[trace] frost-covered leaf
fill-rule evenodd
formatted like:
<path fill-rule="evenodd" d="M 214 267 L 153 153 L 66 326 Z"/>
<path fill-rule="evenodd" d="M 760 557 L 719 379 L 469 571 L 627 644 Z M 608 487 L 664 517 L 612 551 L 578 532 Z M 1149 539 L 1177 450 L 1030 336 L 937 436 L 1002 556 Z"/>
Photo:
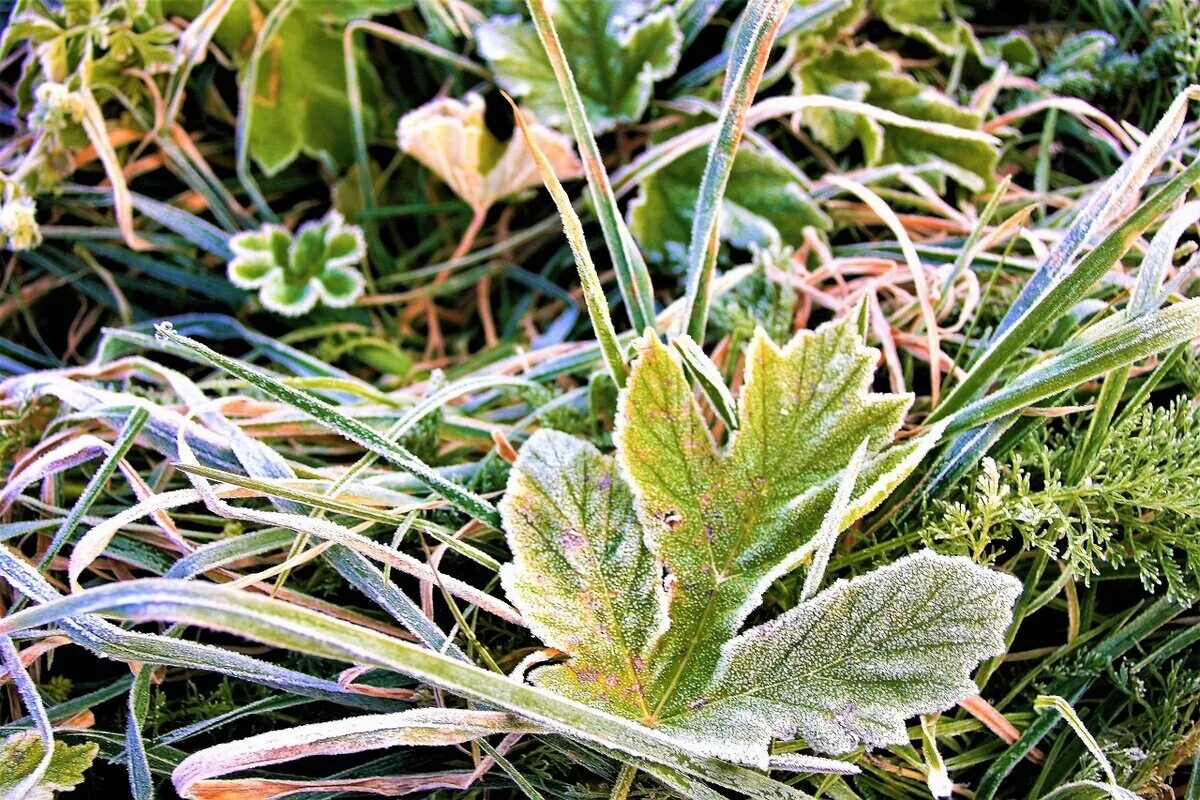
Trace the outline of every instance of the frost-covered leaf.
<path fill-rule="evenodd" d="M 970 27 L 955 16 L 954 0 L 872 0 L 871 5 L 876 14 L 893 30 L 920 41 L 943 54 L 952 56 L 973 37 Z"/>
<path fill-rule="evenodd" d="M 502 143 L 488 130 L 485 121 L 486 104 L 479 94 L 470 92 L 464 102 L 453 98 L 439 98 L 407 113 L 400 120 L 397 133 L 400 148 L 437 174 L 466 202 L 477 212 L 485 211 L 500 199 L 513 196 L 543 184 L 531 151 L 519 134 Z M 582 167 L 569 138 L 540 124 L 527 112 L 520 112 L 524 116 L 527 128 L 560 180 L 569 180 L 581 176 Z"/>
<path fill-rule="evenodd" d="M 849 582 L 843 580 L 772 621 L 741 634 L 726 647 L 720 670 L 709 690 L 684 713 L 663 720 L 663 727 L 703 751 L 736 761 L 749 761 L 763 751 L 772 737 L 802 736 L 813 749 L 833 753 L 847 752 L 862 742 L 877 746 L 907 742 L 905 719 L 941 710 L 978 691 L 970 675 L 979 660 L 1004 652 L 1004 635 L 1021 583 L 1012 577 L 980 567 L 964 557 L 950 557 L 923 551 Z"/>
<path fill-rule="evenodd" d="M 917 40 L 944 55 L 953 57 L 960 47 L 974 48 L 977 43 L 970 27 L 956 16 L 953 0 L 852 0 L 849 6 L 821 26 L 803 30 L 800 35 L 823 43 L 836 40 L 842 34 L 856 27 L 869 16 L 879 19 L 894 31 Z M 797 0 L 797 6 L 813 5 L 817 0 Z"/>
<path fill-rule="evenodd" d="M 794 35 L 801 39 L 812 42 L 816 46 L 835 40 L 842 34 L 858 25 L 866 17 L 868 0 L 850 0 L 849 4 L 843 9 L 823 23 L 815 26 L 802 26 L 797 28 Z M 803 7 L 814 5 L 821 0 L 796 0 L 794 8 L 788 14 L 792 16 L 801 16 L 805 14 Z M 792 28 L 786 19 L 784 29 Z"/>
<path fill-rule="evenodd" d="M 98 744 L 69 745 L 56 739 L 48 768 L 31 792 L 24 795 L 22 800 L 53 800 L 55 793 L 70 791 L 84 781 L 84 774 L 91 765 L 98 751 Z M 0 796 L 7 797 L 7 792 L 17 785 L 37 768 L 44 752 L 44 743 L 38 734 L 31 732 L 11 735 L 0 744 Z"/>
<path fill-rule="evenodd" d="M 716 447 L 675 349 L 647 336 L 619 402 L 616 460 L 602 455 L 590 444 L 559 432 L 541 431 L 524 445 L 500 509 L 514 560 L 501 571 L 506 592 L 544 643 L 567 654 L 564 662 L 532 670 L 533 680 L 573 699 L 666 731 L 694 751 L 766 769 L 771 737 L 802 737 L 815 749 L 840 754 L 860 744 L 903 743 L 906 717 L 944 709 L 976 690 L 969 676 L 979 660 L 1000 652 L 1019 582 L 961 558 L 922 553 L 815 594 L 835 535 L 874 507 L 908 475 L 941 434 L 937 427 L 925 436 L 892 444 L 911 397 L 869 392 L 877 352 L 863 344 L 853 316 L 798 335 L 783 349 L 758 332 L 747 355 L 747 377 L 738 408 L 739 425 L 726 449 Z M 767 585 L 814 555 L 804 601 L 774 621 L 736 635 Z"/>
<path fill-rule="evenodd" d="M 790 170 L 772 155 L 743 148 L 737 153 L 721 208 L 719 234 L 723 240 L 739 248 L 802 244 L 804 226 L 826 228 L 829 223 Z M 629 227 L 647 254 L 676 268 L 684 268 L 695 206 L 706 158 L 704 151 L 697 150 L 683 156 L 645 180 L 629 209 Z"/>
<path fill-rule="evenodd" d="M 771 581 L 795 567 L 829 507 L 841 473 L 862 441 L 868 439 L 868 454 L 843 528 L 882 500 L 884 496 L 863 497 L 863 490 L 879 483 L 890 489 L 904 477 L 932 442 L 924 437 L 887 450 L 911 400 L 910 396 L 869 393 L 877 351 L 864 346 L 850 317 L 801 334 L 781 350 L 759 331 L 747 352 L 747 379 L 739 400 L 739 428 L 724 454 L 715 445 L 675 352 L 655 340 L 648 343 L 633 369 L 617 425 L 618 454 L 635 487 L 650 549 L 663 561 L 668 574 L 670 627 L 660 639 L 650 671 L 652 689 L 663 715 L 676 714 L 704 691 L 719 659 L 721 646 L 734 635 Z"/>
<path fill-rule="evenodd" d="M 793 72 L 798 92 L 805 94 L 821 94 L 862 102 L 912 118 L 973 130 L 980 128 L 981 118 L 977 113 L 960 107 L 944 95 L 901 72 L 896 59 L 871 45 L 855 49 L 839 47 L 800 62 Z M 853 113 L 823 109 L 811 109 L 802 113 L 802 119 L 820 143 L 838 153 L 857 141 L 861 145 L 868 167 L 892 164 L 921 165 L 936 164 L 961 185 L 975 192 L 993 185 L 998 151 L 985 141 L 946 137 L 933 130 L 893 126 Z"/>
<path fill-rule="evenodd" d="M 644 0 L 591 0 L 582 3 L 569 0 L 544 0 L 560 38 L 594 132 L 603 134 L 619 123 L 638 121 L 646 109 L 656 80 L 673 75 L 679 60 L 683 36 L 669 8 L 647 13 Z M 517 16 L 491 18 L 476 29 L 480 52 L 488 62 L 502 87 L 518 98 L 542 121 L 556 127 L 567 121 L 565 107 L 551 66 L 532 24 Z"/>
<path fill-rule="evenodd" d="M 634 511 L 632 492 L 611 457 L 602 456 L 591 444 L 563 433 L 545 430 L 537 432 L 522 448 L 500 510 L 514 558 L 501 572 L 506 593 L 522 610 L 533 631 L 547 644 L 572 655 L 568 662 L 537 671 L 537 682 L 569 697 L 627 717 L 644 720 L 651 716 L 644 675 L 649 648 L 666 622 L 660 567 L 644 545 L 642 527 Z"/>
<path fill-rule="evenodd" d="M 319 301 L 333 308 L 344 308 L 353 304 L 364 290 L 364 279 L 354 266 L 365 257 L 365 244 L 360 227 L 346 225 L 340 214 L 334 211 L 317 220 L 307 222 L 294 234 L 279 225 L 267 224 L 256 230 L 240 233 L 230 238 L 229 246 L 234 255 L 227 268 L 228 278 L 234 285 L 247 290 L 258 290 L 260 301 L 266 308 L 286 316 L 298 316 L 311 311 Z"/>

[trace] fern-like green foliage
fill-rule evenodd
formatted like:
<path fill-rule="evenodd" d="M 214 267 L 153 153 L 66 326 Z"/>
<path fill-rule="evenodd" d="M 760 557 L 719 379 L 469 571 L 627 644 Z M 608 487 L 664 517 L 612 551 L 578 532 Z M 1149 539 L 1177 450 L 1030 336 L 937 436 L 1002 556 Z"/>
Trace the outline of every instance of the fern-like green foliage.
<path fill-rule="evenodd" d="M 1002 463 L 985 458 L 973 482 L 965 481 L 955 497 L 935 501 L 922 520 L 922 532 L 932 544 L 945 551 L 969 554 L 978 561 L 988 562 L 998 554 L 1000 545 L 1012 540 L 1065 561 L 1075 574 L 1085 580 L 1105 567 L 1135 566 L 1146 587 L 1164 586 L 1171 597 L 1192 597 L 1200 587 L 1200 494 L 1195 490 L 1200 477 L 1200 411 L 1182 399 L 1168 408 L 1146 408 L 1106 434 L 1095 469 L 1078 483 L 1067 483 L 1064 478 L 1075 448 L 1075 436 L 1066 433 L 1044 441 L 1032 436 Z"/>
<path fill-rule="evenodd" d="M 1147 666 L 1125 663 L 1110 672 L 1115 697 L 1127 701 L 1119 704 L 1113 701 L 1103 719 L 1093 714 L 1099 737 L 1121 783 L 1134 789 L 1144 796 L 1151 796 L 1165 783 L 1187 753 L 1195 748 L 1196 725 L 1200 715 L 1200 661 L 1195 654 L 1184 653 L 1166 663 Z M 1096 774 L 1084 769 L 1074 779 L 1097 778 Z"/>
<path fill-rule="evenodd" d="M 1049 91 L 1088 99 L 1098 97 L 1123 97 L 1153 72 L 1150 60 L 1143 60 L 1136 54 L 1122 51 L 1115 36 L 1105 31 L 1087 31 L 1069 37 L 1052 53 L 1038 78 L 1038 82 Z"/>
<path fill-rule="evenodd" d="M 1187 86 L 1200 81 L 1200 5 L 1190 0 L 1154 0 L 1150 4 L 1151 25 L 1156 37 L 1147 49 L 1147 53 L 1154 57 L 1161 56 L 1164 74 L 1170 81 L 1171 91 L 1178 92 L 1184 90 Z"/>
<path fill-rule="evenodd" d="M 582 702 L 668 732 L 695 751 L 763 767 L 771 738 L 801 736 L 818 751 L 845 752 L 862 742 L 879 745 L 906 741 L 905 718 L 942 709 L 976 690 L 969 673 L 980 659 L 1000 652 L 1018 582 L 962 559 L 923 552 L 848 582 L 839 581 L 767 624 L 738 633 L 770 584 L 811 557 L 821 564 L 834 535 L 875 507 L 911 472 L 935 441 L 936 434 L 892 443 L 912 397 L 869 392 L 877 352 L 864 346 L 852 317 L 797 336 L 781 349 L 760 331 L 747 350 L 748 376 L 737 407 L 738 429 L 723 449 L 714 440 L 675 350 L 647 335 L 619 403 L 615 459 L 574 437 L 543 429 L 524 444 L 500 509 L 514 559 L 501 573 L 506 591 L 543 642 L 569 655 L 565 662 L 535 670 L 537 683 Z M 805 581 L 817 588 L 822 566 Z"/>

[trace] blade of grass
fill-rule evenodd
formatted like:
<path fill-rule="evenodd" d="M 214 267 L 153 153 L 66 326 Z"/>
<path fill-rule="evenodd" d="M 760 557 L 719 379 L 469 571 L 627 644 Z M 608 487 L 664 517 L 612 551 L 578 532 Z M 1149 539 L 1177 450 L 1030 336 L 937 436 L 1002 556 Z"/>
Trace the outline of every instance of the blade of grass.
<path fill-rule="evenodd" d="M 1125 311 L 1126 318 L 1135 319 L 1153 311 L 1166 299 L 1161 291 L 1180 238 L 1186 230 L 1200 220 L 1200 200 L 1185 204 L 1171 214 L 1155 234 L 1143 258 L 1135 285 Z M 1075 450 L 1066 475 L 1071 482 L 1078 482 L 1091 470 L 1106 434 L 1110 429 L 1130 376 L 1130 365 L 1114 370 L 1105 377 L 1087 428 L 1079 445 Z"/>
<path fill-rule="evenodd" d="M 260 768 L 313 756 L 340 755 L 401 746 L 430 746 L 458 744 L 494 734 L 538 730 L 519 719 L 504 713 L 457 709 L 420 708 L 388 714 L 365 715 L 280 729 L 214 745 L 195 752 L 183 760 L 172 776 L 174 786 L 181 796 L 188 797 L 198 784 L 235 772 Z"/>
<path fill-rule="evenodd" d="M 180 346 L 215 366 L 245 380 L 277 400 L 303 412 L 322 425 L 384 458 L 412 474 L 432 491 L 448 500 L 470 516 L 494 528 L 500 528 L 499 513 L 491 503 L 439 474 L 409 451 L 363 423 L 340 413 L 335 407 L 311 395 L 288 386 L 264 373 L 220 354 L 194 340 L 177 333 L 171 324 L 163 322 L 156 327 L 156 337 Z"/>
<path fill-rule="evenodd" d="M 593 208 L 598 217 L 616 274 L 626 311 L 634 330 L 639 333 L 648 328 L 657 330 L 652 283 L 647 266 L 628 229 L 617 203 L 568 61 L 544 0 L 527 0 L 532 19 L 562 94 L 573 136 L 579 146 Z"/>
<path fill-rule="evenodd" d="M 618 387 L 623 387 L 627 377 L 626 365 L 599 277 L 589 252 L 581 223 L 553 169 L 529 131 L 523 115 L 509 96 L 503 94 L 512 107 L 515 120 L 533 157 L 546 188 L 550 193 L 562 219 L 564 230 L 574 256 L 585 301 L 596 337 L 600 345 L 606 365 Z"/>
<path fill-rule="evenodd" d="M 1111 663 L 1183 611 L 1188 606 L 1161 597 L 1134 618 L 1094 646 L 1089 653 L 1088 664 L 1097 665 L 1079 674 L 1070 674 L 1053 681 L 1047 690 L 1047 694 L 1058 695 L 1073 703 L 1079 701 L 1106 665 Z M 1014 767 L 1024 759 L 1056 725 L 1061 718 L 1057 711 L 1042 711 L 1024 731 L 1019 740 L 1004 751 L 993 761 L 979 781 L 976 792 L 976 800 L 994 800 L 1001 784 Z"/>
<path fill-rule="evenodd" d="M 32 770 L 14 785 L 9 787 L 5 796 L 14 800 L 32 797 L 50 766 L 54 750 L 54 742 L 52 725 L 37 688 L 21 661 L 18 651 L 10 638 L 5 635 L 0 637 L 0 662 L 10 675 L 18 695 L 32 719 L 43 746 L 42 754 Z"/>
<path fill-rule="evenodd" d="M 0 636 L 84 615 L 103 612 L 142 621 L 156 620 L 183 623 L 236 634 L 274 646 L 336 660 L 393 670 L 460 696 L 502 708 L 541 725 L 671 767 L 762 800 L 810 800 L 806 794 L 754 771 L 690 752 L 666 735 L 631 721 L 583 706 L 560 696 L 363 627 L 275 599 L 218 585 L 150 578 L 105 585 L 34 607 L 0 620 Z"/>
<path fill-rule="evenodd" d="M 239 85 L 239 110 L 235 132 L 236 160 L 236 174 L 244 190 L 267 221 L 277 222 L 278 218 L 268 204 L 251 172 L 249 140 L 258 88 L 259 67 L 269 47 L 283 24 L 299 4 L 299 0 L 282 0 L 269 11 L 255 38 L 254 46 L 247 61 Z"/>
<path fill-rule="evenodd" d="M 751 0 L 739 20 L 730 63 L 723 89 L 724 100 L 717 122 L 717 134 L 710 146 L 692 220 L 689 244 L 685 309 L 686 331 L 696 343 L 703 344 L 707 322 L 711 284 L 719 246 L 719 214 L 735 158 L 746 124 L 747 113 L 753 101 L 776 35 L 791 3 L 786 0 Z"/>
<path fill-rule="evenodd" d="M 721 373 L 696 342 L 689 336 L 683 335 L 672 339 L 672 344 L 678 352 L 688 373 L 700 386 L 715 411 L 729 431 L 737 430 L 739 426 L 737 405 Z"/>
<path fill-rule="evenodd" d="M 1049 291 L 1085 244 L 1108 223 L 1132 193 L 1138 191 L 1162 158 L 1184 122 L 1189 101 L 1200 97 L 1200 86 L 1190 86 L 1178 95 L 1145 141 L 1087 203 L 1079 213 L 1075 222 L 1026 284 L 997 327 L 997 336 L 1002 335 L 1024 318 L 1037 301 Z"/>
<path fill-rule="evenodd" d="M 176 468 L 187 474 L 252 490 L 267 495 L 295 501 L 312 507 L 398 527 L 410 524 L 411 515 L 393 513 L 385 510 L 339 500 L 322 492 L 314 492 L 284 485 L 278 482 L 250 478 L 227 471 L 198 464 L 177 463 Z M 417 520 L 416 526 L 456 552 L 494 572 L 499 572 L 500 563 L 489 555 L 470 544 L 454 537 L 451 532 L 423 520 Z"/>
<path fill-rule="evenodd" d="M 137 234 L 133 225 L 133 203 L 125 176 L 116 152 L 108 135 L 107 125 L 102 112 L 90 89 L 86 87 L 79 91 L 83 100 L 84 112 L 80 122 L 102 165 L 109 180 L 117 224 L 126 243 L 131 249 L 140 251 L 150 249 L 151 245 Z"/>
<path fill-rule="evenodd" d="M 821 0 L 802 6 L 796 5 L 787 16 L 781 27 L 779 36 L 783 37 L 793 32 L 822 24 L 851 5 L 851 0 Z M 671 88 L 672 94 L 677 96 L 688 92 L 706 84 L 713 78 L 725 71 L 731 56 L 730 48 L 723 48 L 722 52 L 687 73 L 677 77 Z M 687 38 L 689 13 L 694 17 L 697 6 L 705 5 L 708 0 L 698 0 L 681 16 L 680 25 L 685 33 L 685 41 L 691 41 Z"/>
<path fill-rule="evenodd" d="M 1005 416 L 1111 370 L 1117 369 L 1200 336 L 1200 297 L 1123 324 L 1109 334 L 1065 350 L 1006 384 L 1004 388 L 968 406 L 949 418 L 947 432 L 959 432 Z"/>
<path fill-rule="evenodd" d="M 1053 324 L 1085 296 L 1090 289 L 1133 245 L 1140 236 L 1161 217 L 1180 196 L 1200 180 L 1200 159 L 1198 159 L 1142 204 L 1129 218 L 1083 258 L 1070 274 L 1037 297 L 1019 319 L 993 340 L 964 377 L 934 410 L 930 417 L 932 422 L 951 416 L 967 405 L 995 379 L 1001 369 L 1042 331 Z"/>
<path fill-rule="evenodd" d="M 67 517 L 59 527 L 38 564 L 38 571 L 43 572 L 61 548 L 71 537 L 80 521 L 89 510 L 108 480 L 117 468 L 118 464 L 135 442 L 137 436 L 149 418 L 149 411 L 140 405 L 133 408 L 111 449 L 98 469 L 92 475 Z"/>
<path fill-rule="evenodd" d="M 936 406 L 940 398 L 941 374 L 939 359 L 941 352 L 936 314 L 925 279 L 924 268 L 909 236 L 901 221 L 883 199 L 861 183 L 836 175 L 829 175 L 826 180 L 831 184 L 847 191 L 859 198 L 886 224 L 896 238 L 912 277 L 917 294 L 929 353 L 930 381 L 930 403 Z"/>

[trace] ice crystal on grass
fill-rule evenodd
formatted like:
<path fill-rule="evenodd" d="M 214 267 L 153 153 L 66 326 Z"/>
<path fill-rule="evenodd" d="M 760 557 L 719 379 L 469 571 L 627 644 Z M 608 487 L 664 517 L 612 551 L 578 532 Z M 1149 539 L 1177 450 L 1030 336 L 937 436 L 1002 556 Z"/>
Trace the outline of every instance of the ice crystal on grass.
<path fill-rule="evenodd" d="M 533 672 L 535 681 L 578 700 L 673 733 L 695 750 L 742 763 L 765 767 L 770 738 L 800 736 L 820 751 L 841 753 L 863 742 L 875 745 L 905 741 L 905 718 L 946 708 L 975 690 L 969 674 L 980 659 L 1003 652 L 1003 636 L 1019 583 L 960 558 L 921 553 L 849 582 L 840 581 L 767 624 L 737 634 L 771 582 L 800 565 L 814 551 L 822 523 L 835 534 L 874 508 L 908 475 L 936 440 L 937 432 L 893 444 L 911 397 L 869 392 L 876 352 L 863 344 L 851 317 L 801 334 L 781 349 L 760 331 L 749 346 L 747 379 L 738 404 L 739 428 L 725 449 L 715 444 L 675 350 L 648 336 L 620 398 L 616 462 L 582 441 L 557 432 L 540 432 L 524 446 L 500 510 L 515 559 L 503 572 L 506 591 L 544 642 L 568 654 L 566 662 Z M 842 481 L 850 491 L 834 502 Z"/>

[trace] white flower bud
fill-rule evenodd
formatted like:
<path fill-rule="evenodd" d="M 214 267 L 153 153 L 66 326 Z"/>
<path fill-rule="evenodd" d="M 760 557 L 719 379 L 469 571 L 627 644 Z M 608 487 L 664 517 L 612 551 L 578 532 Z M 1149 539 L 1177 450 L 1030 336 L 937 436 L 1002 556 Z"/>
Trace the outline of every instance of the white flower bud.
<path fill-rule="evenodd" d="M 0 206 L 0 236 L 6 239 L 8 249 L 15 251 L 32 249 L 42 243 L 42 235 L 35 216 L 36 206 L 33 200 L 25 197 L 8 200 Z"/>

